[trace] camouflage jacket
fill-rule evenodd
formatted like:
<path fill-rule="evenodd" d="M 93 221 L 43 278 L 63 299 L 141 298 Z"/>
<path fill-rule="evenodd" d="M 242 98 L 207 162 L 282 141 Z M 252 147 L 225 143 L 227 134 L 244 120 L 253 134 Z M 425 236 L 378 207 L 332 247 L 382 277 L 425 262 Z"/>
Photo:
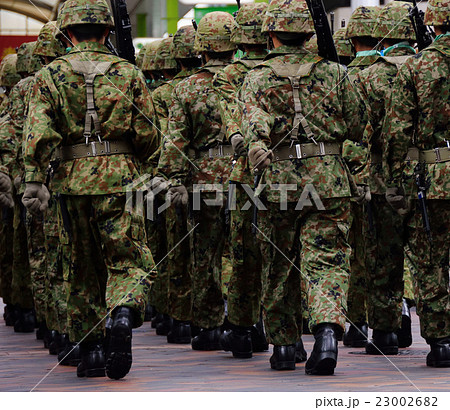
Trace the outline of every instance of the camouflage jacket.
<path fill-rule="evenodd" d="M 214 79 L 214 87 L 220 98 L 220 109 L 222 122 L 225 126 L 226 139 L 230 141 L 231 137 L 236 134 L 242 134 L 241 127 L 241 122 L 243 110 L 243 106 L 239 99 L 239 93 L 247 73 L 257 65 L 263 61 L 268 52 L 251 52 L 245 54 L 242 59 L 237 60 L 217 73 Z M 234 165 L 230 176 L 230 180 L 242 183 L 252 183 L 252 178 L 248 163 L 248 157 L 239 157 Z"/>
<path fill-rule="evenodd" d="M 385 114 L 385 103 L 390 100 L 392 87 L 396 76 L 398 72 L 398 68 L 404 61 L 407 56 L 416 54 L 410 47 L 400 47 L 392 49 L 387 55 L 378 57 L 374 64 L 362 71 L 356 74 L 357 82 L 362 98 L 366 104 L 368 116 L 369 125 L 366 129 L 365 138 L 369 146 L 369 151 L 371 155 L 369 159 L 369 166 L 365 168 L 365 172 L 364 178 L 368 183 L 372 193 L 384 195 L 385 190 L 382 173 L 382 164 L 381 160 L 383 149 L 383 141 L 381 141 L 381 130 Z M 391 59 L 391 57 L 401 57 L 398 59 Z"/>
<path fill-rule="evenodd" d="M 230 61 L 216 60 L 211 60 L 196 73 L 180 82 L 175 88 L 173 94 L 173 102 L 170 110 L 168 132 L 164 142 L 159 164 L 159 172 L 167 178 L 172 186 L 184 185 L 190 190 L 192 184 L 223 184 L 225 190 L 228 179 L 231 162 L 230 157 L 222 157 L 211 159 L 207 157 L 198 158 L 199 155 L 205 155 L 210 148 L 214 148 L 224 143 L 218 95 L 212 91 L 214 75 L 230 63 Z M 195 158 L 191 155 L 195 151 Z"/>
<path fill-rule="evenodd" d="M 87 103 L 85 81 L 83 75 L 75 72 L 70 62 L 77 61 L 110 62 L 111 66 L 105 73 L 96 76 L 94 82 L 94 97 L 96 109 L 101 127 L 101 139 L 107 141 L 127 141 L 133 148 L 135 154 L 121 154 L 83 158 L 61 162 L 55 173 L 52 186 L 54 191 L 72 195 L 99 195 L 124 192 L 134 179 L 139 178 L 139 169 L 145 169 L 148 159 L 159 146 L 159 137 L 156 128 L 153 124 L 155 116 L 151 98 L 142 73 L 133 65 L 109 52 L 106 47 L 97 43 L 82 42 L 68 54 L 55 60 L 37 73 L 30 98 L 29 113 L 25 125 L 26 140 L 24 148 L 25 178 L 26 182 L 44 182 L 47 168 L 57 147 L 85 143 L 84 132 Z M 93 132 L 90 142 L 96 140 Z"/>
<path fill-rule="evenodd" d="M 438 147 L 447 147 L 446 140 L 450 141 L 450 128 L 449 124 L 450 114 L 450 70 L 450 36 L 446 35 L 438 39 L 430 46 L 408 60 L 401 68 L 392 88 L 391 99 L 386 108 L 386 115 L 382 132 L 382 139 L 387 142 L 384 145 L 384 155 L 386 159 L 387 186 L 397 186 L 403 181 L 407 194 L 416 196 L 417 188 L 415 184 L 415 168 L 418 161 L 406 161 L 408 149 L 414 147 L 420 150 L 432 150 Z M 430 184 L 427 194 L 428 199 L 450 199 L 450 161 L 426 165 L 426 177 Z"/>
<path fill-rule="evenodd" d="M 268 151 L 276 146 L 289 145 L 291 132 L 293 127 L 294 109 L 293 91 L 289 79 L 275 74 L 274 67 L 310 63 L 318 60 L 318 57 L 303 48 L 283 46 L 271 52 L 264 63 L 247 74 L 241 92 L 241 99 L 246 104 L 242 123 L 244 133 L 249 143 L 249 149 L 260 147 Z M 355 90 L 348 81 L 344 67 L 335 63 L 320 59 L 312 67 L 310 72 L 300 79 L 300 97 L 303 112 L 317 142 L 333 142 L 342 144 L 348 138 L 358 141 L 362 135 L 365 123 L 365 110 Z M 275 190 L 278 184 L 293 184 L 297 191 L 288 191 L 287 202 L 297 202 L 306 184 L 312 184 L 321 198 L 349 197 L 354 194 L 354 186 L 350 172 L 341 156 L 332 155 L 328 156 L 286 160 L 272 163 L 265 172 L 265 182 L 275 189 L 266 192 L 267 200 L 277 203 L 280 199 L 280 191 Z M 310 143 L 301 127 L 298 139 L 302 143 Z"/>
<path fill-rule="evenodd" d="M 352 173 L 357 184 L 367 184 L 367 182 L 368 147 L 367 136 L 371 131 L 369 122 L 367 125 L 363 137 L 361 141 L 355 142 L 350 140 L 344 141 L 343 151 L 343 155 Z M 348 66 L 348 76 L 352 85 L 356 86 L 356 90 L 362 99 L 364 97 L 359 93 L 359 89 L 357 86 L 357 74 L 361 71 L 372 65 L 377 59 L 379 55 L 370 55 L 368 56 L 356 56 Z"/>

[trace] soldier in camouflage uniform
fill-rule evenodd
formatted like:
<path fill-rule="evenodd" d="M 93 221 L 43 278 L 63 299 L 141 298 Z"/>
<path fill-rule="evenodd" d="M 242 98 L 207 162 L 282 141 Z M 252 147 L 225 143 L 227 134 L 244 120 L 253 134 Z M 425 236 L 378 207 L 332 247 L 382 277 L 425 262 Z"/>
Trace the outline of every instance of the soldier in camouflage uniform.
<path fill-rule="evenodd" d="M 159 164 L 159 171 L 168 181 L 170 185 L 168 196 L 174 206 L 186 207 L 189 201 L 188 188 L 191 193 L 195 185 L 201 185 L 202 192 L 195 192 L 192 204 L 201 196 L 202 203 L 191 212 L 195 229 L 191 234 L 192 272 L 192 324 L 201 328 L 199 334 L 192 339 L 192 349 L 197 350 L 220 350 L 219 339 L 224 318 L 224 304 L 221 287 L 222 256 L 225 244 L 224 213 L 226 201 L 218 190 L 227 189 L 233 149 L 231 145 L 227 145 L 220 115 L 219 99 L 216 93 L 211 92 L 214 75 L 230 63 L 236 48 L 230 40 L 234 19 L 230 14 L 223 12 L 213 12 L 205 15 L 199 23 L 195 39 L 195 49 L 200 52 L 206 64 L 197 73 L 182 81 L 175 88 L 169 117 L 168 136 L 164 144 Z M 215 206 L 205 206 L 204 200 L 214 201 Z"/>
<path fill-rule="evenodd" d="M 9 118 L 6 110 L 9 100 L 9 95 L 12 88 L 19 82 L 21 78 L 16 69 L 17 54 L 11 54 L 4 57 L 0 66 L 0 86 L 5 90 L 5 96 L 2 102 L 0 122 L 0 130 L 1 135 L 0 140 L 0 209 L 1 213 L 0 226 L 0 295 L 5 303 L 4 314 L 5 324 L 8 326 L 13 326 L 16 318 L 15 315 L 16 310 L 12 302 L 12 288 L 11 290 L 12 276 L 13 249 L 12 247 L 13 227 L 13 213 L 12 208 L 14 204 L 12 183 L 9 174 L 9 170 L 7 164 L 12 160 L 14 149 L 14 144 L 10 137 L 5 123 Z"/>
<path fill-rule="evenodd" d="M 368 207 L 364 204 L 368 191 L 366 187 L 367 183 L 362 177 L 362 172 L 367 165 L 367 143 L 364 136 L 362 141 L 356 143 L 348 140 L 344 144 L 344 156 L 358 185 L 359 195 L 352 203 L 353 224 L 350 233 L 350 242 L 352 246 L 351 271 L 348 298 L 348 309 L 347 316 L 351 325 L 343 337 L 344 345 L 355 347 L 365 347 L 368 333 L 367 314 L 367 304 L 368 292 L 366 280 L 365 236 L 368 230 Z M 378 40 L 372 36 L 373 28 L 377 21 L 379 7 L 371 7 L 361 6 L 354 11 L 347 26 L 345 35 L 356 55 L 348 66 L 348 77 L 353 84 L 357 73 L 374 63 L 379 54 L 376 48 Z"/>
<path fill-rule="evenodd" d="M 231 39 L 244 53 L 244 56 L 217 73 L 214 79 L 214 87 L 220 98 L 221 119 L 226 131 L 226 139 L 231 142 L 234 150 L 234 163 L 230 178 L 229 195 L 236 200 L 236 205 L 230 212 L 230 238 L 232 262 L 232 272 L 230 276 L 227 298 L 228 320 L 231 331 L 224 333 L 221 340 L 221 345 L 225 350 L 233 352 L 233 356 L 243 358 L 252 357 L 252 351 L 263 351 L 269 349 L 260 323 L 257 328 L 253 326 L 259 321 L 262 297 L 262 270 L 259 244 L 252 233 L 252 209 L 242 210 L 248 198 L 242 184 L 252 185 L 252 177 L 248 163 L 248 159 L 240 124 L 243 111 L 238 95 L 247 73 L 263 61 L 267 53 L 267 36 L 261 33 L 262 22 L 268 4 L 244 4 L 237 13 Z"/>
<path fill-rule="evenodd" d="M 302 334 L 296 315 L 300 301 L 300 274 L 307 282 L 310 326 L 316 340 L 313 351 L 305 366 L 306 374 L 333 374 L 337 361 L 337 338 L 344 330 L 351 248 L 347 242 L 351 221 L 350 198 L 356 191 L 351 175 L 341 156 L 342 144 L 347 138 L 361 139 L 365 117 L 357 95 L 349 82 L 343 67 L 308 52 L 303 48 L 305 41 L 315 32 L 306 1 L 275 0 L 270 3 L 262 29 L 268 32 L 275 47 L 263 63 L 248 74 L 242 87 L 240 96 L 245 105 L 242 130 L 249 143 L 249 160 L 255 172 L 264 172 L 264 183 L 273 189 L 260 193 L 268 213 L 261 218 L 259 231 L 263 244 L 268 250 L 262 252 L 263 257 L 270 256 L 270 260 L 263 260 L 263 265 L 267 266 L 264 305 L 264 321 L 269 341 L 274 345 L 274 352 L 270 360 L 272 369 L 295 370 L 295 344 Z M 300 266 L 292 267 L 292 262 L 298 254 Z M 304 201 L 305 194 L 315 202 Z"/>
<path fill-rule="evenodd" d="M 173 319 L 171 327 L 167 335 L 168 343 L 186 344 L 191 342 L 191 270 L 189 241 L 182 239 L 188 234 L 190 225 L 185 207 L 180 206 L 167 209 L 165 214 L 166 224 L 167 246 L 170 252 L 167 258 L 168 286 L 168 314 Z M 166 135 L 169 118 L 169 109 L 173 102 L 174 90 L 180 82 L 194 74 L 202 64 L 198 53 L 194 49 L 195 31 L 193 26 L 184 26 L 179 29 L 174 36 L 171 46 L 171 55 L 179 65 L 181 70 L 173 79 L 157 89 L 152 96 L 163 133 Z M 167 184 L 158 169 L 152 185 L 152 189 L 160 189 L 165 193 Z"/>
<path fill-rule="evenodd" d="M 406 215 L 406 235 L 414 265 L 418 267 L 413 271 L 418 290 L 417 312 L 420 319 L 421 335 L 431 347 L 426 360 L 427 367 L 450 367 L 450 308 L 449 303 L 450 227 L 450 103 L 448 98 L 450 91 L 450 73 L 449 69 L 450 49 L 450 2 L 446 0 L 430 0 L 425 14 L 424 24 L 433 25 L 437 36 L 433 43 L 418 54 L 408 59 L 401 67 L 392 87 L 391 100 L 387 103 L 385 120 L 382 131 L 385 164 L 389 177 L 386 181 L 386 199 L 402 215 Z M 431 241 L 424 226 L 421 204 L 418 198 L 419 190 L 425 193 Z"/>
<path fill-rule="evenodd" d="M 150 90 L 153 91 L 157 88 L 163 83 L 163 79 L 161 73 L 158 69 L 156 62 L 156 52 L 161 40 L 156 40 L 146 45 L 146 48 L 142 63 L 142 67 L 141 69 L 147 79 L 147 84 Z"/>
<path fill-rule="evenodd" d="M 53 173 L 52 190 L 60 195 L 60 204 L 68 226 L 72 252 L 68 278 L 68 324 L 70 341 L 81 342 L 82 359 L 76 371 L 79 377 L 98 377 L 106 374 L 113 379 L 123 378 L 129 371 L 132 363 L 131 345 L 132 329 L 142 325 L 149 286 L 149 275 L 153 274 L 154 264 L 151 253 L 146 244 L 143 215 L 127 212 L 125 191 L 130 184 L 140 176 L 138 169 L 144 169 L 147 160 L 159 146 L 159 140 L 155 127 L 148 121 L 155 115 L 144 77 L 136 67 L 124 60 L 111 54 L 103 44 L 113 23 L 109 8 L 105 1 L 83 0 L 68 0 L 58 14 L 59 37 L 73 48 L 67 55 L 56 59 L 37 74 L 30 99 L 29 114 L 25 126 L 26 138 L 24 154 L 26 189 L 22 200 L 31 213 L 44 212 L 48 206 L 49 194 L 45 184 L 47 168 L 52 158 L 59 159 L 59 165 Z M 107 347 L 106 365 L 103 350 L 104 329 L 103 322 L 108 309 L 113 320 Z"/>
<path fill-rule="evenodd" d="M 404 264 L 403 241 L 403 219 L 386 202 L 381 157 L 383 146 L 381 139 L 381 129 L 385 114 L 384 104 L 391 98 L 391 88 L 399 67 L 416 51 L 410 46 L 414 43 L 415 35 L 409 14 L 411 3 L 394 1 L 381 8 L 372 36 L 379 39 L 384 49 L 383 56 L 378 56 L 374 64 L 356 74 L 356 83 L 365 102 L 369 121 L 365 138 L 369 144 L 370 160 L 364 178 L 370 188 L 373 229 L 366 237 L 367 247 L 366 251 L 367 265 L 367 285 L 370 290 L 368 297 L 368 315 L 369 325 L 373 330 L 373 340 L 365 346 L 368 354 L 397 354 L 399 345 L 404 348 L 411 344 L 411 333 L 399 341 L 395 332 L 401 328 Z"/>

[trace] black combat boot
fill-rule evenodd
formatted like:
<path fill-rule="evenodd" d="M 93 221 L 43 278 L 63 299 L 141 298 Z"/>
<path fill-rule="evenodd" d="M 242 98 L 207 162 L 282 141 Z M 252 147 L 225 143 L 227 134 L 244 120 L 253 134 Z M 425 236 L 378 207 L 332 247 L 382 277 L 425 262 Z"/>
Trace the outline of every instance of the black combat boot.
<path fill-rule="evenodd" d="M 274 345 L 272 357 L 271 355 L 270 360 L 270 364 L 272 369 L 277 370 L 295 370 L 296 356 L 296 347 L 295 343 L 290 345 Z"/>
<path fill-rule="evenodd" d="M 18 318 L 20 311 L 18 308 L 11 304 L 7 304 L 4 309 L 4 312 L 3 316 L 5 321 L 5 325 L 8 326 L 14 326 L 15 323 Z"/>
<path fill-rule="evenodd" d="M 156 326 L 156 334 L 162 336 L 167 336 L 169 332 L 171 329 L 173 320 L 167 314 L 163 314 L 163 319 Z"/>
<path fill-rule="evenodd" d="M 195 350 L 206 351 L 221 350 L 220 341 L 221 331 L 220 327 L 217 327 L 209 329 L 201 329 L 198 335 L 193 338 L 191 342 L 192 349 Z"/>
<path fill-rule="evenodd" d="M 113 321 L 107 355 L 106 366 L 106 373 L 109 378 L 117 380 L 123 378 L 130 371 L 132 363 L 132 336 L 133 320 L 134 314 L 132 309 L 127 307 L 117 307 L 113 313 Z"/>
<path fill-rule="evenodd" d="M 224 351 L 231 351 L 234 358 L 252 358 L 252 341 L 250 328 L 232 325 L 230 330 L 225 331 L 220 337 L 220 345 Z"/>
<path fill-rule="evenodd" d="M 427 340 L 430 345 L 431 350 L 428 354 L 426 360 L 427 366 L 441 368 L 446 367 L 450 367 L 450 335 L 449 337 L 437 339 Z"/>
<path fill-rule="evenodd" d="M 323 323 L 318 325 L 314 333 L 315 343 L 311 354 L 305 365 L 305 372 L 309 375 L 332 375 L 337 364 L 338 348 L 338 334 L 340 329 L 337 325 L 329 323 Z"/>
<path fill-rule="evenodd" d="M 77 366 L 77 377 L 105 377 L 105 357 L 104 352 L 103 343 L 97 342 L 82 342 L 80 345 L 81 360 Z"/>
<path fill-rule="evenodd" d="M 156 313 L 151 322 L 151 328 L 155 328 L 156 330 L 157 325 L 163 321 L 164 319 L 164 315 L 161 313 L 155 311 Z"/>
<path fill-rule="evenodd" d="M 38 324 L 38 328 L 36 331 L 36 339 L 39 340 L 43 340 L 48 329 L 46 324 L 45 320 Z"/>
<path fill-rule="evenodd" d="M 59 351 L 58 356 L 58 361 L 60 365 L 67 366 L 77 366 L 81 361 L 81 349 L 79 344 L 70 342 L 68 336 L 69 335 L 63 335 L 65 341 L 64 345 L 65 347 Z"/>
<path fill-rule="evenodd" d="M 307 353 L 304 347 L 302 339 L 300 337 L 300 339 L 295 345 L 295 363 L 301 363 L 306 361 L 307 359 Z"/>
<path fill-rule="evenodd" d="M 190 344 L 192 339 L 191 334 L 191 327 L 189 321 L 179 321 L 174 319 L 172 325 L 171 329 L 167 335 L 167 342 L 175 344 Z"/>
<path fill-rule="evenodd" d="M 147 304 L 145 309 L 144 322 L 151 322 L 151 321 L 153 318 L 154 317 L 153 308 L 150 304 Z"/>
<path fill-rule="evenodd" d="M 374 329 L 372 335 L 371 341 L 367 343 L 365 349 L 367 354 L 372 355 L 398 355 L 398 341 L 397 336 L 395 332 L 387 332 L 379 330 Z"/>
<path fill-rule="evenodd" d="M 51 331 L 51 333 L 50 340 L 48 344 L 49 354 L 53 355 L 57 355 L 60 350 L 60 338 L 61 336 L 58 331 Z"/>
<path fill-rule="evenodd" d="M 410 308 L 408 303 L 406 299 L 403 299 L 402 306 L 402 321 L 401 328 L 396 332 L 398 340 L 398 348 L 406 348 L 412 345 L 412 338 L 411 319 Z"/>
<path fill-rule="evenodd" d="M 363 322 L 351 324 L 349 328 L 345 333 L 343 337 L 343 345 L 348 346 L 355 348 L 365 347 L 367 342 L 368 332 L 368 324 Z"/>
<path fill-rule="evenodd" d="M 14 325 L 14 331 L 18 333 L 30 333 L 34 332 L 36 323 L 35 313 L 33 309 L 20 309 L 19 315 Z"/>
<path fill-rule="evenodd" d="M 263 352 L 269 350 L 269 345 L 266 338 L 263 322 L 261 317 L 260 321 L 251 327 L 251 334 L 252 348 L 253 352 Z"/>

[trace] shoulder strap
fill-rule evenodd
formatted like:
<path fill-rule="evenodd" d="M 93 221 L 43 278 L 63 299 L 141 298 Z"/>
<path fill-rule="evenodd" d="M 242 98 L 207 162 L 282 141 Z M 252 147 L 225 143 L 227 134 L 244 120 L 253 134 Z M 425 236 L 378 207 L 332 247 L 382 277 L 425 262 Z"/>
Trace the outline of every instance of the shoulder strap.
<path fill-rule="evenodd" d="M 305 63 L 292 64 L 275 61 L 268 64 L 276 75 L 283 78 L 288 78 L 291 83 L 293 94 L 295 115 L 293 123 L 293 128 L 290 135 L 291 145 L 299 141 L 298 137 L 301 125 L 308 139 L 309 140 L 315 142 L 314 135 L 304 115 L 300 97 L 300 82 L 301 78 L 309 76 L 316 64 L 324 58 L 318 56 L 314 56 L 312 61 Z"/>
<path fill-rule="evenodd" d="M 105 75 L 109 70 L 113 62 L 67 59 L 75 72 L 83 75 L 85 80 L 87 101 L 87 108 L 85 120 L 85 126 L 84 135 L 87 146 L 92 133 L 92 124 L 94 125 L 95 135 L 100 143 L 101 141 L 101 130 L 100 123 L 97 112 L 95 108 L 94 93 L 94 80 L 97 75 Z"/>

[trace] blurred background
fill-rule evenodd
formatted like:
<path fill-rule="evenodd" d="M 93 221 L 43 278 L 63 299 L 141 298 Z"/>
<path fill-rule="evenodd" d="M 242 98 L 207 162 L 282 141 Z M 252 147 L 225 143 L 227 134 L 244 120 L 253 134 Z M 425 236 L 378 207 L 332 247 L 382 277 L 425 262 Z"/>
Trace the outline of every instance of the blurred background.
<path fill-rule="evenodd" d="M 233 0 L 208 0 L 204 2 L 200 2 L 193 0 L 127 0 L 128 11 L 132 22 L 134 43 L 137 52 L 146 43 L 175 33 L 178 28 L 184 25 L 191 24 L 192 19 L 199 21 L 206 13 L 219 10 L 234 13 L 237 9 L 237 2 Z M 65 0 L 0 0 L 0 60 L 6 55 L 14 52 L 15 48 L 24 42 L 35 41 L 43 24 L 50 20 L 55 20 L 59 8 Z M 330 18 L 334 23 L 334 30 L 344 26 L 348 20 L 353 10 L 361 5 L 372 6 L 383 5 L 391 0 L 322 0 Z M 265 2 L 269 4 L 269 0 L 242 0 L 240 4 L 258 2 Z M 425 11 L 427 2 L 418 0 L 419 8 Z"/>

